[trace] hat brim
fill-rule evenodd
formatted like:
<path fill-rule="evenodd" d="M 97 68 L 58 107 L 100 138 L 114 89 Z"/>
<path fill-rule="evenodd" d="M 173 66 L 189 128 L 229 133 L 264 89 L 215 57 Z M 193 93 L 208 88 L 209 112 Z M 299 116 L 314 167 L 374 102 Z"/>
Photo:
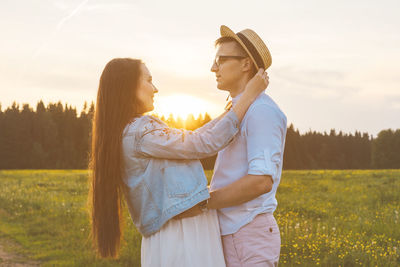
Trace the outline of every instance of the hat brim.
<path fill-rule="evenodd" d="M 256 68 L 259 69 L 258 65 L 257 65 L 256 61 L 241 39 L 228 27 L 224 25 L 221 25 L 220 30 L 221 37 L 229 37 L 235 39 L 241 46 L 246 52 L 249 56 L 253 62 Z"/>

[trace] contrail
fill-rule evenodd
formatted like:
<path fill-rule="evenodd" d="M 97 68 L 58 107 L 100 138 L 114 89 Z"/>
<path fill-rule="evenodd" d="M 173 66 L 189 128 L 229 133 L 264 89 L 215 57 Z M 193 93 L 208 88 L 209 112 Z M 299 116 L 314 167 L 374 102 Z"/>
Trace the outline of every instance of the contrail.
<path fill-rule="evenodd" d="M 60 21 L 57 25 L 56 29 L 47 40 L 44 41 L 36 50 L 32 56 L 32 60 L 36 59 L 41 52 L 48 44 L 61 29 L 65 23 L 76 15 L 89 1 L 90 0 L 84 0 L 69 14 L 60 20 Z"/>
<path fill-rule="evenodd" d="M 45 40 L 43 42 L 35 51 L 32 55 L 31 59 L 30 61 L 26 61 L 24 65 L 22 67 L 18 75 L 17 83 L 20 83 L 23 79 L 25 75 L 29 65 L 36 60 L 36 59 L 40 54 L 48 45 L 54 38 L 55 36 L 61 29 L 65 23 L 76 15 L 89 1 L 90 0 L 84 0 L 69 14 L 61 19 L 56 28 L 50 36 Z"/>
<path fill-rule="evenodd" d="M 89 1 L 90 0 L 85 0 L 79 4 L 70 14 L 62 19 L 61 20 L 58 24 L 57 27 L 57 31 L 59 31 L 64 24 L 79 12 Z"/>

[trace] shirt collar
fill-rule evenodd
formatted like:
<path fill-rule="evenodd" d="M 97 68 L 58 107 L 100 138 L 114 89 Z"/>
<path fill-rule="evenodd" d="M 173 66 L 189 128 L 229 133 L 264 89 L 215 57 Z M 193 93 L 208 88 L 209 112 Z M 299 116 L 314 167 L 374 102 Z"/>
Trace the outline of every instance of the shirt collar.
<path fill-rule="evenodd" d="M 242 91 L 241 93 L 236 96 L 233 98 L 232 99 L 232 103 L 233 105 L 237 103 L 237 102 L 240 98 L 243 93 Z"/>
<path fill-rule="evenodd" d="M 242 92 L 233 98 L 232 99 L 232 104 L 235 105 L 240 98 L 244 91 Z M 257 98 L 262 94 L 266 92 L 265 91 L 264 89 Z"/>

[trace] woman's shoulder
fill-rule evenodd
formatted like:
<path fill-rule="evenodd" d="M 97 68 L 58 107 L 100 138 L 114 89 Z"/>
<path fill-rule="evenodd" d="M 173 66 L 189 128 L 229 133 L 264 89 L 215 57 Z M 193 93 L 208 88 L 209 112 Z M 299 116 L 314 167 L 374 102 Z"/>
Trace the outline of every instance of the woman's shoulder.
<path fill-rule="evenodd" d="M 151 115 L 145 115 L 138 117 L 134 117 L 127 125 L 124 130 L 124 136 L 132 134 L 136 132 L 146 132 L 162 127 L 167 127 L 167 126 L 163 121 L 156 117 Z"/>

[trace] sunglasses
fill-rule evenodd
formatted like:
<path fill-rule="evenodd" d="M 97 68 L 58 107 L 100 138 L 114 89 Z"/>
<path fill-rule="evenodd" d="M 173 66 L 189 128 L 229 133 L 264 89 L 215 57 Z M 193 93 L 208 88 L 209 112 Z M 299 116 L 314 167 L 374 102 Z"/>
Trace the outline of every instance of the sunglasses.
<path fill-rule="evenodd" d="M 230 56 L 226 55 L 228 56 L 220 55 L 222 56 L 216 56 L 214 60 L 214 64 L 218 67 L 227 60 L 230 59 L 243 59 L 248 57 L 246 56 Z"/>

